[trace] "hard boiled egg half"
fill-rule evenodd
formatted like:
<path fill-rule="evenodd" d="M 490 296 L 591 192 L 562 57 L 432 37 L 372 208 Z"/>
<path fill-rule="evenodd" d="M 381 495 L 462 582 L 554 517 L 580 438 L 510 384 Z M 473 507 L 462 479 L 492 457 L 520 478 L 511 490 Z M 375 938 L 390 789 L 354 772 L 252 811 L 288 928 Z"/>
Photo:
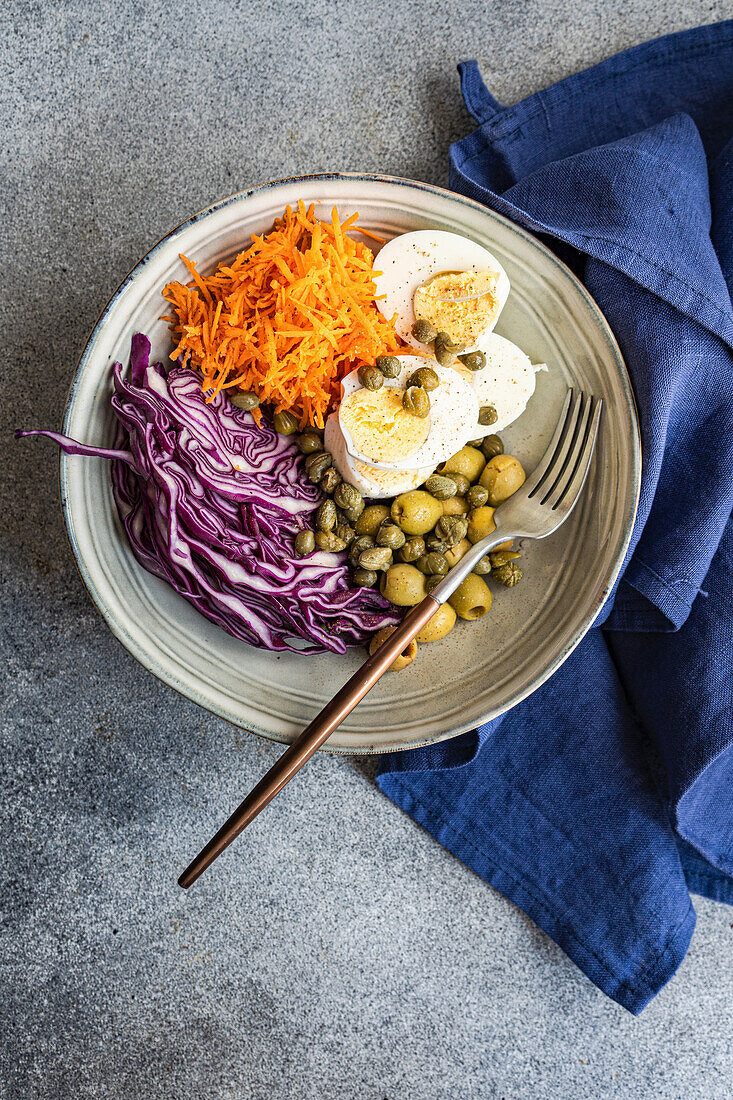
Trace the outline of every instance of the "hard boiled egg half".
<path fill-rule="evenodd" d="M 441 366 L 420 356 L 398 356 L 402 368 L 397 378 L 387 379 L 379 390 L 372 391 L 362 387 L 356 370 L 342 380 L 342 397 L 338 410 L 327 419 L 324 442 L 340 475 L 369 498 L 381 498 L 396 495 L 420 485 L 439 464 L 460 450 L 468 440 L 474 437 L 479 405 L 471 380 L 464 372 Z M 439 386 L 430 392 L 430 414 L 423 419 L 403 407 L 402 398 L 412 371 L 429 364 L 439 378 Z"/>
<path fill-rule="evenodd" d="M 387 319 L 396 318 L 395 327 L 399 336 L 414 347 L 423 347 L 412 334 L 412 326 L 418 318 L 428 321 L 439 331 L 445 331 L 453 342 L 468 350 L 474 348 L 479 337 L 493 329 L 509 294 L 510 284 L 506 273 L 494 255 L 478 243 L 454 233 L 436 230 L 423 230 L 403 234 L 388 242 L 380 251 L 375 261 L 379 274 L 375 275 L 377 306 Z"/>
<path fill-rule="evenodd" d="M 493 406 L 497 415 L 496 421 L 487 427 L 476 422 L 471 437 L 478 439 L 501 431 L 518 418 L 524 411 L 535 390 L 536 371 L 548 369 L 544 364 L 533 365 L 529 357 L 517 345 L 492 331 L 481 336 L 477 342 L 477 349 L 485 353 L 486 367 L 473 373 L 471 383 L 478 400 L 479 407 Z"/>

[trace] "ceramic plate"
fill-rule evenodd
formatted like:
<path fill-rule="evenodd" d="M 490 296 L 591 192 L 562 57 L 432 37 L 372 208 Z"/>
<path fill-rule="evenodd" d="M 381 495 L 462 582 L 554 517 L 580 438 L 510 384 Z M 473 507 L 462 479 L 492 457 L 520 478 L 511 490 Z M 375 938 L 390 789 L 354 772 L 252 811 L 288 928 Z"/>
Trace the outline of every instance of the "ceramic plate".
<path fill-rule="evenodd" d="M 489 248 L 505 267 L 513 288 L 496 329 L 550 369 L 538 375 L 536 393 L 523 416 L 502 434 L 506 447 L 530 472 L 550 439 L 568 384 L 604 397 L 604 411 L 597 450 L 583 497 L 567 524 L 545 541 L 522 545 L 524 580 L 515 590 L 497 590 L 491 614 L 475 624 L 461 624 L 441 643 L 424 646 L 410 669 L 385 676 L 330 740 L 325 749 L 360 753 L 409 748 L 453 736 L 501 713 L 532 692 L 559 667 L 592 624 L 617 577 L 631 534 L 639 490 L 640 450 L 634 399 L 621 354 L 599 309 L 568 269 L 535 238 L 477 203 L 432 186 L 387 177 L 331 174 L 283 180 L 232 196 L 191 217 L 151 249 L 120 286 L 102 314 L 81 357 L 69 395 L 64 432 L 92 445 L 111 445 L 114 427 L 110 404 L 112 362 L 128 360 L 132 333 L 142 331 L 151 338 L 153 357 L 164 359 L 171 349 L 160 290 L 168 281 L 188 279 L 178 253 L 192 257 L 204 271 L 244 248 L 252 232 L 265 232 L 287 204 L 314 202 L 324 218 L 336 203 L 342 217 L 358 210 L 363 225 L 389 238 L 403 231 L 434 228 L 460 233 Z M 233 639 L 199 615 L 167 585 L 144 571 L 134 559 L 115 510 L 107 461 L 61 455 L 61 500 L 71 543 L 84 583 L 113 632 L 137 659 L 162 680 L 213 713 L 277 742 L 288 742 L 307 724 L 365 658 L 361 649 L 344 657 L 273 654 Z"/>

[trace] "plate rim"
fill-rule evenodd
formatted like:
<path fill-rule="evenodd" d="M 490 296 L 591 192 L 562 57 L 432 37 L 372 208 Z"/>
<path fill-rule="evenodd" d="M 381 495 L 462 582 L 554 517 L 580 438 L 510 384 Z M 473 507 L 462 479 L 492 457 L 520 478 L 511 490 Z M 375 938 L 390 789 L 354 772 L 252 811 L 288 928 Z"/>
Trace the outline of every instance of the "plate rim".
<path fill-rule="evenodd" d="M 510 219 L 479 202 L 444 187 L 402 177 L 373 173 L 349 172 L 324 172 L 276 178 L 230 194 L 200 209 L 172 227 L 141 256 L 116 287 L 103 307 L 90 331 L 76 365 L 66 398 L 62 431 L 67 435 L 74 408 L 76 393 L 93 350 L 95 338 L 120 297 L 148 262 L 179 233 L 231 205 L 245 201 L 253 195 L 298 184 L 347 181 L 401 186 L 413 191 L 420 191 L 467 206 L 485 217 L 502 223 L 532 246 L 539 249 L 575 286 L 606 337 L 617 363 L 622 386 L 629 403 L 633 427 L 630 451 L 630 478 L 634 491 L 624 518 L 624 537 L 612 565 L 606 585 L 588 612 L 585 624 L 577 630 L 551 664 L 501 714 L 517 705 L 541 687 L 563 664 L 592 627 L 617 581 L 632 537 L 641 490 L 641 437 L 637 402 L 627 367 L 615 336 L 599 306 L 580 279 L 544 242 Z M 271 742 L 285 744 L 290 742 L 250 722 L 241 726 L 209 700 L 204 699 L 194 685 L 186 685 L 165 670 L 146 649 L 132 639 L 112 607 L 107 605 L 94 581 L 77 541 L 68 497 L 69 455 L 59 452 L 59 491 L 66 533 L 77 571 L 94 606 L 116 639 L 149 673 L 214 716 Z M 472 722 L 441 734 L 408 743 L 359 746 L 337 746 L 326 744 L 318 751 L 340 755 L 369 755 L 406 751 L 438 743 L 460 735 L 495 717 L 489 714 L 479 723 Z"/>

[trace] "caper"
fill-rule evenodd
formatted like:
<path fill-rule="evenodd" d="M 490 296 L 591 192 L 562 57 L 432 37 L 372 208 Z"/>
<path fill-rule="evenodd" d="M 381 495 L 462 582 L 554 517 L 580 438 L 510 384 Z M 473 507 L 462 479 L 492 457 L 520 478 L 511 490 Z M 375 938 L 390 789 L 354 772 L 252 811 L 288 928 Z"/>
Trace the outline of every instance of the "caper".
<path fill-rule="evenodd" d="M 315 546 L 315 536 L 313 531 L 309 529 L 301 529 L 295 537 L 295 550 L 298 557 L 305 557 L 313 553 Z"/>
<path fill-rule="evenodd" d="M 360 556 L 363 551 L 375 547 L 374 539 L 369 535 L 358 535 L 351 544 L 349 551 L 349 560 L 353 566 L 357 566 Z"/>
<path fill-rule="evenodd" d="M 478 418 L 478 423 L 482 426 L 489 426 L 497 422 L 498 416 L 496 409 L 493 405 L 480 406 Z"/>
<path fill-rule="evenodd" d="M 464 496 L 467 492 L 470 486 L 470 482 L 466 475 L 457 471 L 445 471 L 441 470 L 441 476 L 448 477 L 453 480 L 456 486 L 456 491 L 458 495 Z"/>
<path fill-rule="evenodd" d="M 336 508 L 333 500 L 327 499 L 319 507 L 316 514 L 316 525 L 319 530 L 325 532 L 333 531 L 336 525 Z"/>
<path fill-rule="evenodd" d="M 423 490 L 412 490 L 396 497 L 391 506 L 391 515 L 393 520 L 408 536 L 417 535 L 423 535 L 432 530 L 442 514 L 442 507 L 439 501 Z"/>
<path fill-rule="evenodd" d="M 300 450 L 303 454 L 308 455 L 321 451 L 323 446 L 323 442 L 320 436 L 314 432 L 308 431 L 301 434 L 297 437 L 297 443 Z"/>
<path fill-rule="evenodd" d="M 519 460 L 510 455 L 500 454 L 490 460 L 481 476 L 480 483 L 487 489 L 489 502 L 492 506 L 497 507 L 515 493 L 525 481 L 525 473 Z"/>
<path fill-rule="evenodd" d="M 479 576 L 473 573 L 468 575 L 454 593 L 450 596 L 448 601 L 461 619 L 471 621 L 480 618 L 490 610 L 492 599 L 491 593 L 485 581 Z"/>
<path fill-rule="evenodd" d="M 332 463 L 332 459 L 330 453 L 323 451 L 309 455 L 306 459 L 305 466 L 307 475 L 310 481 L 315 484 L 319 483 L 327 469 L 331 467 Z"/>
<path fill-rule="evenodd" d="M 408 539 L 398 552 L 398 556 L 401 561 L 406 563 L 410 563 L 415 561 L 425 553 L 425 542 L 423 538 L 419 536 L 415 536 Z"/>
<path fill-rule="evenodd" d="M 491 563 L 489 555 L 486 555 L 477 562 L 472 571 L 475 574 L 481 576 L 491 573 L 492 569 Z"/>
<path fill-rule="evenodd" d="M 445 553 L 448 549 L 448 543 L 434 534 L 426 536 L 425 544 L 428 551 L 434 551 L 438 553 Z"/>
<path fill-rule="evenodd" d="M 432 551 L 416 562 L 417 567 L 423 572 L 429 575 L 445 575 L 448 571 L 450 567 L 447 559 L 444 554 Z"/>
<path fill-rule="evenodd" d="M 522 570 L 515 561 L 510 561 L 496 569 L 492 569 L 492 578 L 504 586 L 508 587 L 512 587 L 519 583 L 522 578 L 523 574 Z"/>
<path fill-rule="evenodd" d="M 497 569 L 505 565 L 510 561 L 517 559 L 521 556 L 518 552 L 512 551 L 496 551 L 489 554 L 492 569 Z"/>
<path fill-rule="evenodd" d="M 438 500 L 443 501 L 448 499 L 456 495 L 458 491 L 457 485 L 454 480 L 436 473 L 432 473 L 427 479 L 425 483 L 425 489 Z"/>
<path fill-rule="evenodd" d="M 356 538 L 354 528 L 347 524 L 339 523 L 335 529 L 335 533 L 344 543 L 347 548 Z"/>
<path fill-rule="evenodd" d="M 342 551 L 346 548 L 346 544 L 331 531 L 317 531 L 315 535 L 315 541 L 319 548 L 323 551 L 334 553 Z"/>
<path fill-rule="evenodd" d="M 363 499 L 358 490 L 352 485 L 347 482 L 342 481 L 336 488 L 334 492 L 334 500 L 337 505 L 345 511 L 354 508 L 358 506 L 359 501 L 363 503 Z"/>
<path fill-rule="evenodd" d="M 443 576 L 438 574 L 427 576 L 425 582 L 426 594 L 431 594 L 433 591 L 443 579 Z"/>
<path fill-rule="evenodd" d="M 486 365 L 486 355 L 481 351 L 475 351 L 464 354 L 458 355 L 459 361 L 468 369 L 473 372 L 484 369 Z"/>
<path fill-rule="evenodd" d="M 470 509 L 478 508 L 486 504 L 488 500 L 488 490 L 480 485 L 472 485 L 469 489 L 466 495 L 467 503 Z"/>
<path fill-rule="evenodd" d="M 406 543 L 406 537 L 404 533 L 398 526 L 391 522 L 386 522 L 381 525 L 377 531 L 376 536 L 376 540 L 377 546 L 383 547 L 387 547 L 394 551 L 399 549 Z"/>
<path fill-rule="evenodd" d="M 481 449 L 482 444 L 483 442 L 483 438 L 479 438 L 481 439 L 477 439 L 469 441 L 467 445 L 471 447 L 475 447 L 476 448 Z"/>
<path fill-rule="evenodd" d="M 376 358 L 375 364 L 384 377 L 392 379 L 399 376 L 401 369 L 400 361 L 395 356 L 385 355 L 381 355 Z"/>
<path fill-rule="evenodd" d="M 444 516 L 437 523 L 435 529 L 435 534 L 446 543 L 447 549 L 455 546 L 465 537 L 468 529 L 468 523 L 462 516 Z"/>
<path fill-rule="evenodd" d="M 278 434 L 289 436 L 297 432 L 299 426 L 298 419 L 290 412 L 285 409 L 275 413 L 273 419 L 273 425 Z"/>
<path fill-rule="evenodd" d="M 481 449 L 488 461 L 489 460 L 499 454 L 502 454 L 504 450 L 503 443 L 500 437 L 492 434 L 484 438 L 481 444 Z"/>
<path fill-rule="evenodd" d="M 342 513 L 341 520 L 350 524 L 351 525 L 355 525 L 355 524 L 365 508 L 365 502 L 360 496 L 357 502 L 354 506 L 343 508 Z"/>
<path fill-rule="evenodd" d="M 422 343 L 428 344 L 432 342 L 438 334 L 436 329 L 430 322 L 422 318 L 418 318 L 412 326 L 411 332 L 415 339 Z"/>
<path fill-rule="evenodd" d="M 319 482 L 319 486 L 324 492 L 329 494 L 333 493 L 335 489 L 341 482 L 341 476 L 335 468 L 332 466 L 328 468 Z"/>
<path fill-rule="evenodd" d="M 422 387 L 412 386 L 405 390 L 402 401 L 403 407 L 409 412 L 423 419 L 428 417 L 430 410 L 430 401 L 427 393 Z"/>
<path fill-rule="evenodd" d="M 386 572 L 380 583 L 380 590 L 383 596 L 397 606 L 412 606 L 420 602 L 426 596 L 425 579 L 423 574 L 411 564 L 397 564 L 391 566 Z"/>
<path fill-rule="evenodd" d="M 361 365 L 358 370 L 358 378 L 364 388 L 371 391 L 377 391 L 384 385 L 384 374 L 375 366 Z"/>
<path fill-rule="evenodd" d="M 357 535 L 369 535 L 374 536 L 381 523 L 389 517 L 390 513 L 389 506 L 375 504 L 367 506 L 358 519 L 356 523 L 356 531 Z"/>
<path fill-rule="evenodd" d="M 360 568 L 377 571 L 387 570 L 392 565 L 392 550 L 386 547 L 376 547 L 363 550 L 358 559 Z"/>
<path fill-rule="evenodd" d="M 441 366 L 448 366 L 452 365 L 456 354 L 460 349 L 459 345 L 453 343 L 447 333 L 443 332 L 438 332 L 433 342 L 434 353 L 436 359 Z"/>
<path fill-rule="evenodd" d="M 375 571 L 357 567 L 353 573 L 353 580 L 357 586 L 366 587 L 372 587 L 377 583 L 378 575 Z"/>
<path fill-rule="evenodd" d="M 420 367 L 413 372 L 407 379 L 407 387 L 417 386 L 429 392 L 433 391 L 438 388 L 440 382 L 437 374 L 431 367 Z"/>
<path fill-rule="evenodd" d="M 250 411 L 260 405 L 260 398 L 253 391 L 243 391 L 231 396 L 232 403 L 238 408 L 245 411 Z"/>

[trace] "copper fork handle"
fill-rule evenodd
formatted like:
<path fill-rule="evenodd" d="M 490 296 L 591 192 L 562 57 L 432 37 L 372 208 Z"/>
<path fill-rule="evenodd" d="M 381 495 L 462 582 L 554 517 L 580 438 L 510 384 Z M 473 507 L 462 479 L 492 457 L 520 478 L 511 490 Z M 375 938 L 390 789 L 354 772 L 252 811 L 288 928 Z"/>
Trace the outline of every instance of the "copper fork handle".
<path fill-rule="evenodd" d="M 414 607 L 385 642 L 365 662 L 287 749 L 186 869 L 178 880 L 180 887 L 188 888 L 219 855 L 283 788 L 343 721 L 435 613 L 441 604 L 431 596 L 427 596 L 421 603 Z"/>

